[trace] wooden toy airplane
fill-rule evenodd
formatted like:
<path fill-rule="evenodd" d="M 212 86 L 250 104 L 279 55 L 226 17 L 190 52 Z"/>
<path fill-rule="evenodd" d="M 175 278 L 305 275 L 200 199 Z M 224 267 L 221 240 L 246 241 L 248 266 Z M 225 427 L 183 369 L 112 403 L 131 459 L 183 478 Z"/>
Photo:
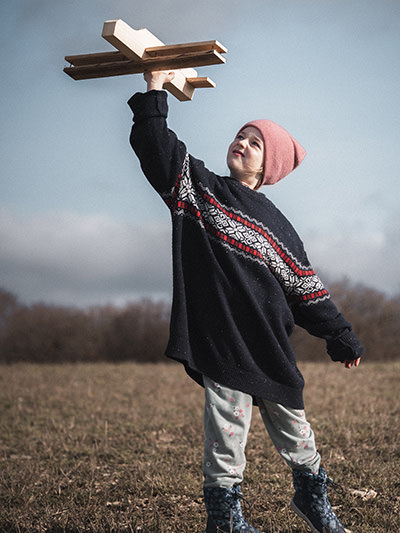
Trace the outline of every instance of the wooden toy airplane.
<path fill-rule="evenodd" d="M 166 45 L 145 28 L 136 31 L 123 21 L 119 19 L 104 22 L 102 36 L 118 50 L 116 51 L 66 56 L 65 60 L 72 66 L 64 68 L 64 72 L 76 80 L 88 79 L 139 73 L 161 70 L 175 70 L 175 78 L 163 87 L 181 101 L 192 100 L 195 88 L 215 87 L 215 83 L 207 77 L 199 77 L 193 67 L 225 63 L 225 59 L 221 54 L 226 53 L 227 49 L 216 40 L 172 45 Z"/>

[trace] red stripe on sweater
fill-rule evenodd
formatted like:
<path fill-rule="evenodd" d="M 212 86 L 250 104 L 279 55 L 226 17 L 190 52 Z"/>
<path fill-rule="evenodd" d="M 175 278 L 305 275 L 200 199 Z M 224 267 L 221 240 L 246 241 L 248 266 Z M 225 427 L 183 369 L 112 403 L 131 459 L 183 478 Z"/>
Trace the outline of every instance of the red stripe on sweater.
<path fill-rule="evenodd" d="M 203 199 L 214 206 L 227 216 L 261 234 L 265 238 L 266 238 L 271 245 L 281 258 L 283 260 L 287 263 L 295 274 L 299 276 L 310 276 L 315 274 L 314 269 L 306 270 L 300 269 L 290 257 L 285 253 L 274 239 L 262 228 L 239 215 L 228 210 L 221 206 L 215 199 L 205 192 L 202 192 Z"/>
<path fill-rule="evenodd" d="M 207 231 L 214 235 L 218 238 L 247 253 L 262 260 L 267 266 L 269 268 L 262 254 L 252 247 L 244 244 L 218 230 L 204 220 L 200 210 L 187 202 L 180 200 L 176 204 L 175 209 L 180 208 L 188 212 L 189 212 L 202 222 Z M 328 291 L 325 289 L 312 293 L 290 296 L 289 299 L 297 301 L 310 301 L 328 295 Z M 307 271 L 298 269 L 292 260 L 287 255 L 282 252 L 281 257 L 286 257 L 285 262 L 290 266 L 294 265 L 296 274 L 300 276 L 314 275 L 314 270 L 309 270 Z M 269 237 L 265 231 L 239 216 L 234 213 L 227 212 L 225 209 L 221 208 L 222 211 L 238 221 L 243 221 L 254 226 L 258 230 L 267 237 Z M 275 242 L 273 239 L 268 239 L 274 247 L 276 251 L 281 251 L 280 247 Z M 216 206 L 217 204 L 214 199 L 210 197 L 212 201 L 209 202 Z"/>

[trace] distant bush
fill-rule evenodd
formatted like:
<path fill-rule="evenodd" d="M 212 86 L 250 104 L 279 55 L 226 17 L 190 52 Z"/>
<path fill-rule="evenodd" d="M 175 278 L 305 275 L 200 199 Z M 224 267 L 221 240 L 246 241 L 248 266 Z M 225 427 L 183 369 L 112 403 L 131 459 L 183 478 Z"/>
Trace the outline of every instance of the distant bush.
<path fill-rule="evenodd" d="M 68 362 L 105 360 L 110 361 L 123 361 L 130 360 L 152 362 L 161 360 L 168 338 L 170 306 L 164 302 L 159 303 L 148 300 L 143 300 L 121 309 L 111 306 L 102 307 L 85 310 L 41 304 L 30 306 L 20 305 L 15 297 L 5 291 L 0 290 L 0 362 L 9 363 L 25 361 L 38 362 Z"/>
<path fill-rule="evenodd" d="M 1 359 L 6 362 L 27 361 L 39 362 L 92 361 L 97 358 L 99 347 L 99 340 L 93 329 L 90 317 L 83 311 L 39 304 L 31 307 L 22 306 L 14 311 L 9 318 L 4 328 L 1 343 Z"/>
<path fill-rule="evenodd" d="M 7 363 L 26 361 L 42 363 L 46 362 L 111 361 L 124 361 L 155 362 L 165 360 L 163 354 L 168 340 L 170 303 L 141 300 L 121 308 L 110 306 L 90 308 L 86 310 L 45 304 L 22 305 L 13 294 L 0 289 L 0 362 Z M 365 359 L 373 361 L 393 361 L 399 359 L 400 331 L 400 297 L 390 298 L 375 290 L 343 281 L 329 286 L 332 297 L 339 309 L 352 324 L 354 330 L 360 338 L 366 350 Z M 291 340 L 299 361 L 323 361 L 326 357 L 325 342 L 310 335 L 300 328 L 296 328 Z"/>
<path fill-rule="evenodd" d="M 108 308 L 105 313 L 101 308 L 96 314 L 100 313 L 103 317 L 98 327 L 101 331 L 100 335 L 102 339 L 101 347 L 99 354 L 102 359 L 117 361 L 135 360 L 141 362 L 155 362 L 161 359 L 167 344 L 169 329 L 170 306 L 162 302 L 153 302 L 149 300 L 143 300 L 130 304 L 123 309 Z"/>

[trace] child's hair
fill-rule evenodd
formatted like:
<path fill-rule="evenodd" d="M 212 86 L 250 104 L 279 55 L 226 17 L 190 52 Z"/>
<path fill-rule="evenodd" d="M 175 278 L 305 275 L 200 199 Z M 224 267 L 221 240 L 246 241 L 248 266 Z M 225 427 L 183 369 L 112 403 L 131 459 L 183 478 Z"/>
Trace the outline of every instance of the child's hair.
<path fill-rule="evenodd" d="M 264 170 L 262 166 L 258 171 L 257 174 L 257 178 L 258 176 L 257 182 L 254 188 L 254 190 L 258 190 L 263 184 Z"/>
<path fill-rule="evenodd" d="M 264 173 L 264 169 L 265 168 L 261 167 L 260 168 L 254 171 L 255 170 L 242 171 L 242 175 L 245 177 L 253 177 L 255 173 L 257 178 L 257 182 L 253 189 L 254 190 L 258 190 L 263 184 Z"/>

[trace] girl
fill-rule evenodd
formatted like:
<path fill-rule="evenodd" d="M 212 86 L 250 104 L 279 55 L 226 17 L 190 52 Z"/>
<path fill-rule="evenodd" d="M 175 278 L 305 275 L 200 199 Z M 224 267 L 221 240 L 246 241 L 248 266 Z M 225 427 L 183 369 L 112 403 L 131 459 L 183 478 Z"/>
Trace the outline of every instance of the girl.
<path fill-rule="evenodd" d="M 297 366 L 289 338 L 296 323 L 326 341 L 328 353 L 334 361 L 341 361 L 347 368 L 358 366 L 363 349 L 347 322 L 331 300 L 327 291 L 311 267 L 300 239 L 287 219 L 258 189 L 262 185 L 276 183 L 299 165 L 305 155 L 304 149 L 281 127 L 268 120 L 252 121 L 241 128 L 229 148 L 227 158 L 230 177 L 221 177 L 208 170 L 201 161 L 188 154 L 185 146 L 167 126 L 167 94 L 162 89 L 164 84 L 173 79 L 173 72 L 145 73 L 147 92 L 135 94 L 128 102 L 135 116 L 130 141 L 148 181 L 161 196 L 171 212 L 173 233 L 173 299 L 169 340 L 165 355 L 183 363 L 188 374 L 205 388 L 204 441 L 204 496 L 208 517 L 206 532 L 258 532 L 243 517 L 240 503 L 245 457 L 245 450 L 253 403 L 258 405 L 267 430 L 278 451 L 292 470 L 295 492 L 291 505 L 295 512 L 306 521 L 314 532 L 344 533 L 344 529 L 332 509 L 327 497 L 327 477 L 315 445 L 314 435 L 303 411 L 303 378 Z"/>

